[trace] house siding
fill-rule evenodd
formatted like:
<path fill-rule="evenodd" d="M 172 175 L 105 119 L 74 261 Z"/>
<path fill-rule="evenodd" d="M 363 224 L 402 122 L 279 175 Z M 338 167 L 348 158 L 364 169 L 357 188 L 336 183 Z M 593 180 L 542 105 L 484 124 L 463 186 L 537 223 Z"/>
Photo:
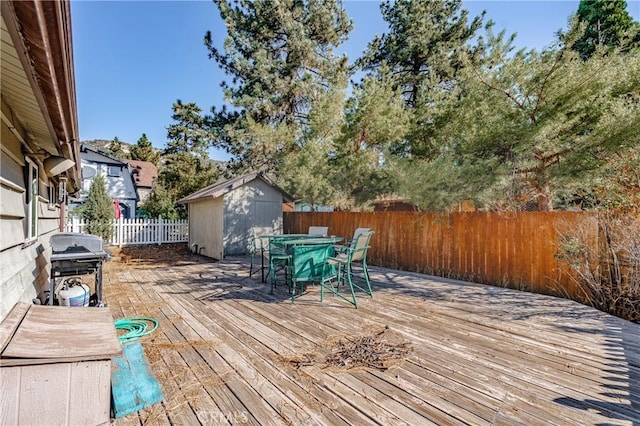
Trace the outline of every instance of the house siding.
<path fill-rule="evenodd" d="M 20 144 L 2 121 L 2 151 L 0 167 L 1 176 L 0 195 L 0 236 L 0 252 L 15 246 L 24 243 L 25 237 L 24 225 L 25 207 L 24 160 L 20 164 L 16 159 L 22 157 Z M 0 277 L 0 283 L 5 278 Z"/>
<path fill-rule="evenodd" d="M 24 171 L 24 160 L 21 165 L 16 159 L 23 158 L 20 144 L 12 133 L 7 131 L 6 124 L 2 123 L 2 161 L 0 193 L 0 272 L 0 318 L 4 318 L 16 302 L 32 303 L 32 299 L 43 296 L 43 291 L 48 288 L 51 250 L 49 242 L 49 237 L 59 229 L 60 221 L 60 213 L 59 206 L 55 204 L 50 205 L 48 198 L 48 182 L 43 181 L 44 172 L 40 170 L 38 206 L 38 234 L 36 239 L 26 244 L 25 220 L 26 216 L 26 195 Z"/>
<path fill-rule="evenodd" d="M 283 197 L 281 192 L 269 185 L 261 179 L 255 179 L 228 193 L 224 197 L 224 255 L 235 255 L 246 254 L 249 248 L 251 227 L 271 227 L 276 230 L 282 229 L 282 209 Z"/>
<path fill-rule="evenodd" d="M 2 27 L 1 60 L 2 92 L 0 107 L 2 113 L 0 171 L 0 277 L 0 320 L 4 318 L 19 300 L 30 304 L 35 297 L 44 298 L 44 290 L 48 288 L 51 256 L 50 238 L 60 229 L 62 221 L 58 190 L 62 188 L 72 194 L 79 189 L 80 160 L 78 149 L 78 133 L 73 60 L 71 42 L 70 1 L 62 1 L 43 4 L 34 0 L 1 2 Z M 61 157 L 75 162 L 72 166 L 49 177 L 44 169 L 45 160 L 51 156 Z M 38 196 L 29 197 L 33 183 L 37 184 Z M 31 182 L 36 166 L 38 170 L 38 182 Z"/>

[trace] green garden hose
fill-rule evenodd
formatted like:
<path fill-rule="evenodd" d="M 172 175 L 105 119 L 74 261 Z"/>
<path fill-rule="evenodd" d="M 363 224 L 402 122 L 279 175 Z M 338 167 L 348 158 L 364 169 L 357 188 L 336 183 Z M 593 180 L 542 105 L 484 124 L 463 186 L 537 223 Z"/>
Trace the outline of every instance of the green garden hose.
<path fill-rule="evenodd" d="M 125 318 L 115 321 L 115 328 L 118 330 L 125 330 L 128 332 L 121 335 L 117 338 L 121 342 L 127 341 L 139 338 L 150 334 L 158 328 L 158 321 L 152 318 L 140 317 L 133 317 L 131 318 Z M 149 327 L 153 324 L 152 328 Z"/>

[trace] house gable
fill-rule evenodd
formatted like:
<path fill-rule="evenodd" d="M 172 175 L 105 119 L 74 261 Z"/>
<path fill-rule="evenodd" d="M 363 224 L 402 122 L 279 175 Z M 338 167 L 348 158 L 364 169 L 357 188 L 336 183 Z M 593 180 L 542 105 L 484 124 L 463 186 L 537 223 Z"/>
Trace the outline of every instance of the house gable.
<path fill-rule="evenodd" d="M 72 207 L 76 208 L 83 204 L 87 199 L 91 184 L 96 176 L 103 176 L 105 180 L 107 192 L 112 199 L 116 200 L 120 203 L 122 211 L 127 213 L 123 217 L 132 218 L 136 218 L 136 208 L 138 197 L 135 184 L 129 166 L 126 162 L 101 151 L 81 145 L 82 183 L 79 197 L 74 198 Z"/>

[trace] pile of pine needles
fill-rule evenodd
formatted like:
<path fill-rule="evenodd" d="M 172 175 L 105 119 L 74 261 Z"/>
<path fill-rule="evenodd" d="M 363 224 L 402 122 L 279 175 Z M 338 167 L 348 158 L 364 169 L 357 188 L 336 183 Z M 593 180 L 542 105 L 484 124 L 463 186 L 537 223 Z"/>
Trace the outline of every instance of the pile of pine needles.
<path fill-rule="evenodd" d="M 324 367 L 336 367 L 340 369 L 350 369 L 359 367 L 372 368 L 384 371 L 403 362 L 412 350 L 410 343 L 405 341 L 396 343 L 385 341 L 384 337 L 390 327 L 385 326 L 382 330 L 373 334 L 350 338 L 348 337 L 343 337 L 338 340 L 333 347 L 330 354 L 325 359 Z"/>
<path fill-rule="evenodd" d="M 356 336 L 347 336 L 343 335 L 329 339 L 318 351 L 285 356 L 279 355 L 280 361 L 296 369 L 320 364 L 324 368 L 331 368 L 339 370 L 350 370 L 356 368 L 370 368 L 384 371 L 394 366 L 400 365 L 412 351 L 412 345 L 406 341 L 401 341 L 389 331 L 389 327 L 385 326 L 381 330 L 364 335 Z"/>

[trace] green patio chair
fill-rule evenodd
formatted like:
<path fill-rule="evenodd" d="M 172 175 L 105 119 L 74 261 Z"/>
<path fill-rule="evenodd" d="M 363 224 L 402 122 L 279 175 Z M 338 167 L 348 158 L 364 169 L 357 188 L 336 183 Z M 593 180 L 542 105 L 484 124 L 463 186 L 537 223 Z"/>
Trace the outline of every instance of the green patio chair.
<path fill-rule="evenodd" d="M 273 238 L 268 241 L 269 249 L 269 273 L 271 288 L 272 295 L 277 284 L 277 275 L 279 271 L 284 271 L 285 277 L 285 281 L 289 286 L 289 290 L 291 290 L 291 283 L 289 277 L 289 268 L 291 263 L 292 257 L 286 250 L 286 246 L 279 242 L 277 238 Z"/>
<path fill-rule="evenodd" d="M 371 229 L 369 228 L 363 228 L 361 227 L 356 229 L 351 239 L 347 239 L 343 244 L 334 246 L 337 253 L 342 253 L 346 252 L 346 249 L 352 245 L 360 234 L 371 231 Z"/>
<path fill-rule="evenodd" d="M 367 231 L 359 234 L 355 239 L 350 246 L 345 246 L 344 252 L 336 254 L 334 257 L 327 257 L 326 266 L 321 283 L 321 301 L 324 299 L 324 289 L 329 290 L 333 295 L 337 296 L 358 307 L 356 298 L 355 289 L 361 290 L 373 298 L 367 266 L 366 257 L 370 244 L 370 240 L 374 233 L 373 231 Z M 361 263 L 362 273 L 360 277 L 364 280 L 364 284 L 357 284 L 354 280 L 356 276 L 353 271 L 352 265 L 355 261 Z M 348 284 L 351 297 L 349 298 L 340 293 L 340 285 L 345 282 Z"/>
<path fill-rule="evenodd" d="M 316 235 L 324 237 L 328 237 L 328 227 L 314 226 L 310 226 L 308 229 L 308 234 L 311 235 Z"/>
<path fill-rule="evenodd" d="M 260 269 L 262 282 L 265 282 L 265 269 L 268 269 L 268 265 L 265 265 L 264 261 L 269 258 L 269 253 L 268 238 L 260 238 L 264 235 L 273 234 L 274 232 L 273 227 L 252 227 L 250 230 L 250 277 Z M 260 265 L 259 269 L 253 270 L 256 255 L 260 256 Z"/>

